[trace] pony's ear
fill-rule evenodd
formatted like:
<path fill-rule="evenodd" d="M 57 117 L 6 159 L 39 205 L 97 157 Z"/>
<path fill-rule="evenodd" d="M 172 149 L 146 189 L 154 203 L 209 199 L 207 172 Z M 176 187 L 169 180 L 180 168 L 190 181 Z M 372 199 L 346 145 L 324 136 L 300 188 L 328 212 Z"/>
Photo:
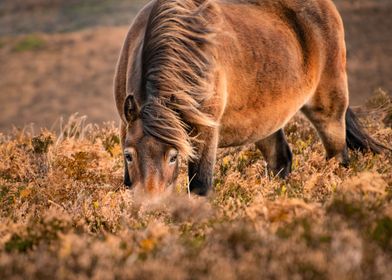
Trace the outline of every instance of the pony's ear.
<path fill-rule="evenodd" d="M 130 123 L 134 122 L 138 117 L 139 113 L 135 100 L 134 95 L 128 95 L 125 100 L 124 105 L 124 114 L 127 122 Z"/>

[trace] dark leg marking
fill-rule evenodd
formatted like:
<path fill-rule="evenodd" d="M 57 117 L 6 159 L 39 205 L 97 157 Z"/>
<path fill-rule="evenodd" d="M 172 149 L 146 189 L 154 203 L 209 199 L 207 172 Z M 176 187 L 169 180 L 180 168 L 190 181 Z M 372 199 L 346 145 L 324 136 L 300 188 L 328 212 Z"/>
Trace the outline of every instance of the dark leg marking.
<path fill-rule="evenodd" d="M 261 151 L 268 165 L 268 170 L 272 171 L 275 176 L 279 176 L 281 178 L 286 178 L 291 171 L 292 161 L 292 153 L 282 129 L 281 129 L 276 132 L 268 137 L 259 141 L 255 143 L 257 148 Z"/>

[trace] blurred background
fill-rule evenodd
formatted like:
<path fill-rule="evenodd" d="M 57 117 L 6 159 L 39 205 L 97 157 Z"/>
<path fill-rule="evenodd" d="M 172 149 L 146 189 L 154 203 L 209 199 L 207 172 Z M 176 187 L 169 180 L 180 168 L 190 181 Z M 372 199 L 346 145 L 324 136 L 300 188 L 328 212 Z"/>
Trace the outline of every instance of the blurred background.
<path fill-rule="evenodd" d="M 65 118 L 76 112 L 88 116 L 88 122 L 118 121 L 113 98 L 112 83 L 116 61 L 129 25 L 137 12 L 147 1 L 143 0 L 0 0 L 0 132 L 14 127 L 21 127 L 34 122 L 35 127 L 58 128 L 61 115 Z M 348 53 L 348 67 L 351 102 L 354 106 L 364 102 L 379 88 L 392 93 L 392 0 L 334 0 L 344 20 Z"/>

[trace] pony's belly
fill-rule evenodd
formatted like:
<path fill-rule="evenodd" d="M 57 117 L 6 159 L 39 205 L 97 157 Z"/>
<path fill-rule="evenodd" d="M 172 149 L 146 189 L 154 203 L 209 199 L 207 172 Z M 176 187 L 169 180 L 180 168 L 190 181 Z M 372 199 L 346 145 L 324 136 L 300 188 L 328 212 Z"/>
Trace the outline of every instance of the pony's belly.
<path fill-rule="evenodd" d="M 251 127 L 242 125 L 241 126 L 235 125 L 226 125 L 222 126 L 220 130 L 219 141 L 219 147 L 223 148 L 224 147 L 239 146 L 253 143 L 257 141 L 265 138 L 272 134 L 284 126 L 285 123 L 277 124 L 272 124 L 261 120 L 257 123 L 253 123 Z"/>
<path fill-rule="evenodd" d="M 298 99 L 295 105 L 291 102 L 289 106 L 282 102 L 278 102 L 261 107 L 261 106 L 250 107 L 240 110 L 226 110 L 221 120 L 220 124 L 219 147 L 223 147 L 238 146 L 253 143 L 269 136 L 285 126 L 290 119 L 298 112 L 307 99 L 307 95 L 305 95 Z"/>

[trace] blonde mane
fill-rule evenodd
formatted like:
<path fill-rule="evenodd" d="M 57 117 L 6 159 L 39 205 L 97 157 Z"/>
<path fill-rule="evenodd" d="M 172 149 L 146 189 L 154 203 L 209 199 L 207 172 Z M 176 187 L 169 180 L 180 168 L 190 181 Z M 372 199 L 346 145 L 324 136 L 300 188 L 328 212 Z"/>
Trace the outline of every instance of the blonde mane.
<path fill-rule="evenodd" d="M 201 111 L 203 101 L 209 98 L 212 94 L 210 77 L 214 59 L 212 38 L 214 34 L 212 22 L 215 12 L 215 6 L 208 0 L 158 0 L 154 5 L 149 17 L 145 34 L 142 53 L 142 66 L 143 90 L 145 91 L 146 101 L 141 108 L 140 115 L 145 133 L 154 136 L 160 140 L 176 147 L 185 157 L 190 158 L 195 156 L 191 142 L 190 129 L 194 126 L 215 126 L 214 122 L 209 115 Z"/>

